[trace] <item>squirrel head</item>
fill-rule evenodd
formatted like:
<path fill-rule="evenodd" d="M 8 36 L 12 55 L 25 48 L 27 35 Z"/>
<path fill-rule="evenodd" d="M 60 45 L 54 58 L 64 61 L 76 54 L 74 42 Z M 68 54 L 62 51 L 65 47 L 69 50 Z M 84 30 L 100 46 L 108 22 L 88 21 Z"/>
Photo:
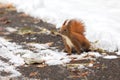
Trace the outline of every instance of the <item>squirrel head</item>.
<path fill-rule="evenodd" d="M 78 34 L 84 35 L 85 29 L 85 27 L 83 23 L 81 23 L 83 22 L 76 19 L 72 19 L 70 20 L 66 20 L 63 24 L 60 30 L 60 34 L 62 35 L 66 35 L 67 36 L 71 34 L 73 32 L 80 33 Z"/>
<path fill-rule="evenodd" d="M 68 36 L 70 33 L 70 21 L 68 20 L 66 20 L 63 24 L 60 30 L 60 34 L 63 35 L 64 35 Z"/>

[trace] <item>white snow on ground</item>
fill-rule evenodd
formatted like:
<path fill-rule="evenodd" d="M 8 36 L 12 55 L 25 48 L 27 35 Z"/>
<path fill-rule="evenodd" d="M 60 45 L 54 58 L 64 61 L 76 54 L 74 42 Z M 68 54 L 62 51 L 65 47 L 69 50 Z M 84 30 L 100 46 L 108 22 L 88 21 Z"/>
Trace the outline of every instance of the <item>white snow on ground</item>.
<path fill-rule="evenodd" d="M 56 25 L 59 27 L 61 26 L 65 19 L 72 18 L 76 18 L 80 19 L 85 23 L 87 31 L 86 34 L 87 38 L 92 42 L 98 40 L 98 42 L 96 45 L 97 47 L 102 48 L 107 50 L 112 51 L 116 50 L 118 48 L 120 51 L 120 17 L 120 1 L 118 0 L 51 0 L 53 1 L 49 0 L 5 0 L 11 3 L 17 8 L 18 12 L 24 12 L 31 15 L 32 16 L 37 18 L 41 18 L 48 22 L 52 23 Z"/>
<path fill-rule="evenodd" d="M 5 58 L 10 59 L 11 64 L 12 63 L 16 63 L 14 64 L 20 65 L 24 64 L 23 58 L 22 60 L 21 58 L 19 55 L 15 55 L 14 52 L 20 48 L 22 47 L 15 44 L 16 43 L 11 43 L 2 38 L 0 38 L 0 56 Z"/>
<path fill-rule="evenodd" d="M 19 73 L 16 69 L 15 71 L 15 67 L 11 65 L 0 60 L 0 71 L 4 71 L 11 74 L 9 77 L 14 77 L 22 75 L 20 74 L 22 73 Z"/>
<path fill-rule="evenodd" d="M 0 60 L 0 71 L 3 71 L 12 73 L 13 74 L 8 77 L 10 77 L 19 76 L 20 74 L 15 68 L 18 66 L 20 66 L 26 63 L 28 64 L 37 63 L 42 63 L 44 62 L 45 64 L 52 65 L 63 65 L 70 62 L 74 58 L 76 58 L 76 60 L 89 59 L 94 59 L 92 58 L 94 55 L 95 59 L 96 57 L 100 57 L 101 55 L 99 53 L 93 52 L 86 53 L 79 55 L 73 55 L 67 56 L 67 54 L 62 52 L 58 52 L 56 49 L 55 51 L 48 49 L 50 48 L 49 45 L 45 44 L 42 44 L 32 43 L 25 45 L 29 47 L 30 46 L 32 47 L 34 51 L 35 51 L 37 52 L 33 52 L 31 51 L 26 49 L 22 49 L 22 46 L 18 45 L 15 43 L 9 42 L 3 38 L 1 36 L 0 39 L 0 56 L 4 58 L 8 59 L 8 62 L 3 62 L 5 61 Z"/>
<path fill-rule="evenodd" d="M 108 59 L 114 59 L 119 58 L 117 56 L 113 55 L 106 55 L 108 56 L 104 56 L 103 58 Z"/>
<path fill-rule="evenodd" d="M 17 31 L 17 29 L 9 27 L 6 27 L 6 30 L 9 32 L 13 32 Z"/>
<path fill-rule="evenodd" d="M 14 43 L 7 42 L 5 39 L 1 38 L 0 39 L 0 56 L 9 60 L 8 64 L 7 62 L 2 62 L 0 59 L 0 71 L 3 71 L 11 73 L 12 74 L 8 77 L 20 76 L 21 75 L 16 69 L 15 71 L 15 66 L 19 66 L 23 64 L 24 64 L 24 60 L 18 55 L 15 55 L 14 52 L 16 50 L 19 48 L 20 48 L 20 46 L 16 46 L 16 44 Z M 12 64 L 14 65 L 11 65 Z"/>

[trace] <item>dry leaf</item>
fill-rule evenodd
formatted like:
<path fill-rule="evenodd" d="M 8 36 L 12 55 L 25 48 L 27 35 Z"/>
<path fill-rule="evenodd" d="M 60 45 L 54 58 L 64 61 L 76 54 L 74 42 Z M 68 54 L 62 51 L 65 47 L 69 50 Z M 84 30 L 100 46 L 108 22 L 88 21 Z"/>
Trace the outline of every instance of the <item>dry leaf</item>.
<path fill-rule="evenodd" d="M 90 64 L 94 64 L 95 62 L 96 61 L 92 60 L 91 59 Z"/>
<path fill-rule="evenodd" d="M 49 47 L 53 45 L 54 42 L 47 42 L 49 43 L 44 43 L 49 46 Z"/>
<path fill-rule="evenodd" d="M 0 11 L 0 14 L 5 14 L 7 12 Z"/>
<path fill-rule="evenodd" d="M 6 6 L 5 4 L 6 8 L 13 8 L 13 5 L 11 4 L 6 4 Z"/>
<path fill-rule="evenodd" d="M 5 8 L 5 4 L 0 4 L 0 8 Z"/>
<path fill-rule="evenodd" d="M 68 78 L 80 78 L 80 76 L 77 76 L 72 75 L 68 76 Z"/>
<path fill-rule="evenodd" d="M 6 30 L 2 27 L 0 27 L 0 32 Z"/>
<path fill-rule="evenodd" d="M 90 72 L 85 72 L 80 75 L 83 77 L 84 77 L 88 75 L 89 73 Z"/>
<path fill-rule="evenodd" d="M 97 40 L 93 43 L 98 43 L 100 41 L 98 40 Z"/>
<path fill-rule="evenodd" d="M 11 21 L 7 19 L 9 18 L 6 17 L 1 17 L 0 20 L 1 23 L 4 24 L 10 23 Z"/>
<path fill-rule="evenodd" d="M 13 8 L 13 5 L 11 4 L 0 4 L 0 8 Z"/>
<path fill-rule="evenodd" d="M 10 20 L 7 20 L 3 22 L 3 24 L 7 24 L 11 22 Z"/>
<path fill-rule="evenodd" d="M 48 65 L 42 64 L 36 66 L 40 68 L 47 66 Z"/>
<path fill-rule="evenodd" d="M 29 76 L 31 77 L 34 76 L 35 76 L 39 73 L 37 72 L 31 72 Z"/>
<path fill-rule="evenodd" d="M 100 66 L 100 64 L 97 64 L 92 67 L 96 68 L 99 68 Z"/>
<path fill-rule="evenodd" d="M 27 26 L 27 27 L 20 28 L 18 31 L 18 34 L 22 34 L 21 35 L 25 34 L 29 34 L 30 32 L 30 34 L 34 33 L 33 30 L 33 28 Z"/>
<path fill-rule="evenodd" d="M 23 17 L 28 17 L 30 15 L 28 15 L 24 13 L 23 13 L 18 16 Z"/>
<path fill-rule="evenodd" d="M 8 20 L 7 17 L 2 17 L 1 16 L 0 21 L 3 21 L 1 22 Z"/>

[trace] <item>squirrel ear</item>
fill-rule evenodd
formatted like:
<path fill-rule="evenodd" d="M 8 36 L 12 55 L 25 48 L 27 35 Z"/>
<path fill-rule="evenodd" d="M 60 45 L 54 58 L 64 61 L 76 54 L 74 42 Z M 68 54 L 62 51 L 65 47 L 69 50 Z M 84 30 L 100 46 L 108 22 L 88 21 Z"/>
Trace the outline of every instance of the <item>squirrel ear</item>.
<path fill-rule="evenodd" d="M 70 29 L 72 25 L 72 20 L 71 20 L 66 24 L 68 25 L 66 25 L 68 29 Z"/>
<path fill-rule="evenodd" d="M 64 27 L 65 25 L 67 29 L 71 29 L 70 28 L 72 24 L 72 20 L 67 20 L 69 19 L 65 20 L 65 22 L 63 23 Z"/>
<path fill-rule="evenodd" d="M 63 26 L 64 24 L 65 26 L 68 21 L 68 19 L 64 21 Z"/>

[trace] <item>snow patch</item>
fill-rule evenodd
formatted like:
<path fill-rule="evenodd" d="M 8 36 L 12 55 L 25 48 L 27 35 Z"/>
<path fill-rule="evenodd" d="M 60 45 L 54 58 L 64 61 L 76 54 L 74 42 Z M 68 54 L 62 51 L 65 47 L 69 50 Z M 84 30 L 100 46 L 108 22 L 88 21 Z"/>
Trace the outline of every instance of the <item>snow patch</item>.
<path fill-rule="evenodd" d="M 120 55 L 120 50 L 117 52 L 115 53 L 118 55 Z"/>
<path fill-rule="evenodd" d="M 28 64 L 36 63 L 40 63 L 45 62 L 45 64 L 52 65 L 62 65 L 68 63 L 73 59 L 79 60 L 86 59 L 93 59 L 103 56 L 97 52 L 93 52 L 83 53 L 79 55 L 78 54 L 74 55 L 73 54 L 68 56 L 67 53 L 62 52 L 58 52 L 56 49 L 56 51 L 50 50 L 48 45 L 46 44 L 41 44 L 33 43 L 29 43 L 31 44 L 27 44 L 30 45 L 30 46 L 35 48 L 33 49 L 38 52 L 36 53 L 28 53 L 21 56 L 26 60 L 24 61 Z"/>
<path fill-rule="evenodd" d="M 5 29 L 10 32 L 14 32 L 18 30 L 17 29 L 10 27 L 6 27 Z"/>
<path fill-rule="evenodd" d="M 10 73 L 12 74 L 8 77 L 13 77 L 20 76 L 22 74 L 20 73 L 16 70 L 14 66 L 11 65 L 0 60 L 0 71 L 4 71 L 8 73 Z"/>
<path fill-rule="evenodd" d="M 112 55 L 106 55 L 108 56 L 104 56 L 103 58 L 108 59 L 115 59 L 119 57 Z"/>
<path fill-rule="evenodd" d="M 19 55 L 15 55 L 14 52 L 18 49 L 22 47 L 15 44 L 16 43 L 11 43 L 2 38 L 0 38 L 0 56 L 10 59 L 9 61 L 12 63 L 19 65 L 25 64 L 24 63 L 24 61 Z"/>

